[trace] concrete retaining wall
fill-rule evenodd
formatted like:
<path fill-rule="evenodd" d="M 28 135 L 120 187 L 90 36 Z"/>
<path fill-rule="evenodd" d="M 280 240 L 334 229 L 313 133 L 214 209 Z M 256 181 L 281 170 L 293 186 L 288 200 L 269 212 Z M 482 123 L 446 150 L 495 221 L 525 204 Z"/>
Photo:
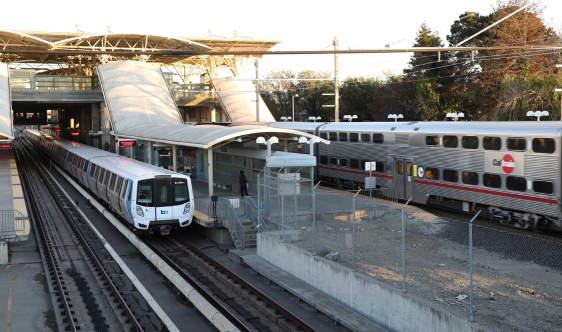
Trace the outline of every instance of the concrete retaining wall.
<path fill-rule="evenodd" d="M 258 255 L 273 265 L 283 270 L 311 286 L 319 290 L 355 311 L 363 315 L 391 331 L 416 331 L 457 332 L 468 331 L 472 332 L 483 331 L 490 332 L 491 330 L 442 309 L 422 299 L 392 288 L 372 278 L 356 273 L 335 263 L 309 253 L 272 237 L 258 233 Z"/>

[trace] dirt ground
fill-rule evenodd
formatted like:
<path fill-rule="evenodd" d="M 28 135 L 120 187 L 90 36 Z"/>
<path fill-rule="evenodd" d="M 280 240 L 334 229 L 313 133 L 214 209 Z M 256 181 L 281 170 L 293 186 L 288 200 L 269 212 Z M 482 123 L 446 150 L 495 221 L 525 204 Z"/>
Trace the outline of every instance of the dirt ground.
<path fill-rule="evenodd" d="M 559 261 L 562 256 L 562 244 L 548 243 L 521 235 L 485 229 L 473 230 L 473 277 L 475 321 L 492 329 L 500 331 L 562 331 L 562 269 Z M 408 292 L 426 299 L 443 308 L 468 318 L 470 305 L 469 298 L 469 269 L 468 224 L 428 217 L 408 215 L 406 219 L 406 288 Z M 402 246 L 401 215 L 399 210 L 388 210 L 378 217 L 368 218 L 358 212 L 356 216 L 356 270 L 398 289 L 402 289 Z M 333 252 L 341 253 L 337 263 L 353 269 L 353 257 L 351 248 L 352 220 L 347 216 L 336 216 L 317 222 L 317 251 L 322 254 Z M 300 239 L 293 244 L 312 253 L 313 241 L 312 222 L 299 222 Z"/>

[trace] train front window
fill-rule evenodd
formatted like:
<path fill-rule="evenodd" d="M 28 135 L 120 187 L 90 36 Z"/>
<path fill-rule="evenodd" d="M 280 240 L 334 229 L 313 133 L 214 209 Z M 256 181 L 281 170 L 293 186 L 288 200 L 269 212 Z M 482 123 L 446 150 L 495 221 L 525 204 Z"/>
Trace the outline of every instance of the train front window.
<path fill-rule="evenodd" d="M 153 196 L 154 180 L 150 179 L 151 180 L 142 180 L 138 182 L 137 197 L 137 203 L 140 205 L 150 206 L 150 207 L 154 206 Z"/>
<path fill-rule="evenodd" d="M 189 201 L 189 194 L 188 189 L 187 182 L 185 179 L 175 178 L 174 180 L 173 178 L 174 188 L 174 200 L 176 205 L 185 203 Z"/>

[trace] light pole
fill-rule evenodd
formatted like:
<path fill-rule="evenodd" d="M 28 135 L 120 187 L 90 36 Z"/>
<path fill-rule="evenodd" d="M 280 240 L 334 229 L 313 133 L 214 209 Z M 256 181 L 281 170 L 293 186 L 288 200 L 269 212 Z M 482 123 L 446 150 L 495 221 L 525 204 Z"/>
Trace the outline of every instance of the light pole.
<path fill-rule="evenodd" d="M 294 94 L 296 95 L 292 95 L 292 121 L 294 122 L 295 117 L 294 102 L 294 98 L 297 97 L 298 99 L 298 94 Z"/>
<path fill-rule="evenodd" d="M 538 111 L 534 112 L 532 111 L 528 111 L 526 115 L 530 117 L 535 116 L 533 117 L 537 117 L 537 121 L 540 121 L 540 118 L 544 116 L 549 116 L 549 112 L 547 111 Z"/>
<path fill-rule="evenodd" d="M 284 116 L 279 118 L 285 122 L 288 120 L 289 120 L 293 119 L 290 117 L 286 117 Z"/>
<path fill-rule="evenodd" d="M 388 117 L 390 119 L 395 119 L 395 121 L 396 123 L 398 118 L 399 119 L 400 117 L 400 119 L 404 118 L 402 114 L 397 114 L 399 115 L 393 114 L 389 114 Z"/>
<path fill-rule="evenodd" d="M 459 119 L 457 118 L 462 118 L 464 117 L 464 113 L 460 112 L 460 113 L 456 114 L 458 113 L 447 113 L 446 116 L 448 118 L 453 118 L 455 122 Z"/>

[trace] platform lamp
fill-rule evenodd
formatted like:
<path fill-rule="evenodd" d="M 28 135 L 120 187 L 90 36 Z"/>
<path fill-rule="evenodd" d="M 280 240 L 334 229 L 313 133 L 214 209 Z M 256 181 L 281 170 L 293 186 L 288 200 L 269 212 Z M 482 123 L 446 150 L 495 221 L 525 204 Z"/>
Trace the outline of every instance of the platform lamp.
<path fill-rule="evenodd" d="M 389 114 L 388 117 L 390 119 L 395 119 L 395 122 L 397 122 L 397 119 L 401 119 L 404 118 L 402 114 L 397 114 L 399 115 L 393 114 Z"/>
<path fill-rule="evenodd" d="M 540 121 L 540 118 L 544 116 L 549 116 L 549 112 L 547 111 L 538 111 L 534 112 L 532 111 L 528 111 L 526 115 L 530 117 L 537 117 L 537 121 Z"/>
<path fill-rule="evenodd" d="M 314 117 L 315 116 L 311 116 L 310 115 L 309 120 L 316 122 L 317 120 L 321 120 L 321 117 L 320 116 Z"/>
<path fill-rule="evenodd" d="M 351 123 L 353 119 L 357 119 L 358 118 L 357 115 L 352 115 L 354 116 L 348 115 L 344 115 L 343 119 L 345 120 L 349 120 Z"/>
<path fill-rule="evenodd" d="M 320 141 L 320 139 L 316 136 L 312 137 L 309 141 L 306 137 L 303 136 L 298 139 L 298 143 L 301 144 L 308 144 L 310 145 L 310 149 L 309 149 L 311 157 L 312 156 L 314 155 L 313 144 L 321 142 Z"/>
<path fill-rule="evenodd" d="M 291 120 L 292 118 L 291 117 L 287 117 L 283 116 L 284 117 L 279 118 L 285 122 L 287 122 L 287 120 Z"/>
<path fill-rule="evenodd" d="M 268 157 L 271 157 L 271 145 L 279 143 L 279 139 L 275 136 L 273 136 L 266 141 L 264 137 L 259 137 L 256 139 L 256 143 L 259 144 L 267 144 L 267 153 Z"/>
<path fill-rule="evenodd" d="M 453 118 L 455 122 L 459 119 L 457 118 L 462 118 L 464 117 L 464 113 L 460 112 L 460 113 L 456 114 L 458 113 L 447 113 L 446 116 L 448 118 Z"/>

